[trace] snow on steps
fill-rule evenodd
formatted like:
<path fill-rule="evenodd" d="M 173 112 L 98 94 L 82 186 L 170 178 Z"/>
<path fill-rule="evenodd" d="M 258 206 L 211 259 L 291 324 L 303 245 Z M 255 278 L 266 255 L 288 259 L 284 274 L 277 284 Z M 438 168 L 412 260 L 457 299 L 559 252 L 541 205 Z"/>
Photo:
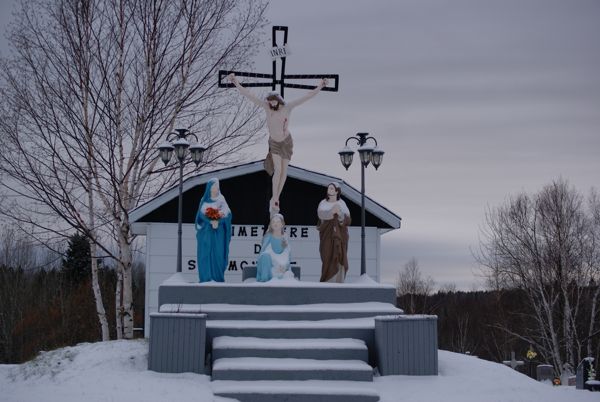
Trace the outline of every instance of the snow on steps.
<path fill-rule="evenodd" d="M 238 337 L 222 336 L 214 339 L 212 346 L 212 357 L 213 361 L 220 358 L 243 357 L 257 357 L 309 359 L 326 360 L 355 360 L 368 361 L 368 350 L 364 340 L 344 338 L 338 339 L 270 339 L 250 337 Z"/>
<path fill-rule="evenodd" d="M 220 380 L 253 381 L 262 380 L 293 380 L 298 381 L 313 380 L 373 381 L 373 368 L 363 361 L 353 360 L 320 360 L 310 359 L 276 358 L 241 357 L 239 358 L 223 358 L 215 360 L 213 364 L 212 377 L 213 381 Z"/>
<path fill-rule="evenodd" d="M 379 396 L 371 383 L 363 382 L 307 380 L 309 381 L 257 381 L 249 382 L 227 381 L 216 381 L 211 384 L 214 394 L 223 397 L 236 399 L 242 402 L 279 402 L 283 401 L 291 402 L 379 402 Z"/>
<path fill-rule="evenodd" d="M 374 318 L 336 319 L 311 321 L 261 320 L 207 320 L 206 326 L 207 330 L 207 337 L 212 340 L 216 336 L 237 336 L 271 338 L 352 338 L 364 340 L 370 347 L 373 341 Z"/>
<path fill-rule="evenodd" d="M 374 302 L 363 302 L 361 303 L 324 303 L 293 305 L 257 305 L 235 304 L 221 304 L 217 303 L 207 304 L 167 304 L 160 306 L 160 312 L 179 313 L 206 313 L 209 320 L 317 320 L 371 317 L 381 315 L 403 314 L 402 310 L 390 303 Z"/>

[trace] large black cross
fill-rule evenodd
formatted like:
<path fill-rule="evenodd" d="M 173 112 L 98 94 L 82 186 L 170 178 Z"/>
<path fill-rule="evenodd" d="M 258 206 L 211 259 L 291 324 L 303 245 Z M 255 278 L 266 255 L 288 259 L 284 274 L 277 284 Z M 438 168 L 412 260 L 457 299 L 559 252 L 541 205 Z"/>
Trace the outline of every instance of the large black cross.
<path fill-rule="evenodd" d="M 272 64 L 272 74 L 267 74 L 226 70 L 220 70 L 218 78 L 218 86 L 223 88 L 226 87 L 234 87 L 234 83 L 223 82 L 223 79 L 232 72 L 238 77 L 262 78 L 271 80 L 271 82 L 245 82 L 241 84 L 245 87 L 271 87 L 274 92 L 277 85 L 280 85 L 280 93 L 283 98 L 284 94 L 284 88 L 311 89 L 317 88 L 315 86 L 300 84 L 296 84 L 285 82 L 286 79 L 300 80 L 305 79 L 313 79 L 326 78 L 330 80 L 328 86 L 322 88 L 323 91 L 328 91 L 337 92 L 339 83 L 339 74 L 296 74 L 286 75 L 285 70 L 286 62 L 285 49 L 281 57 L 281 70 L 280 79 L 277 79 L 276 72 L 277 58 L 274 58 Z M 288 31 L 288 27 L 282 26 L 272 26 L 272 40 L 273 52 L 282 51 L 277 46 L 277 31 L 283 31 L 284 35 L 283 42 L 284 50 L 287 44 Z M 333 86 L 330 81 L 334 81 Z"/>

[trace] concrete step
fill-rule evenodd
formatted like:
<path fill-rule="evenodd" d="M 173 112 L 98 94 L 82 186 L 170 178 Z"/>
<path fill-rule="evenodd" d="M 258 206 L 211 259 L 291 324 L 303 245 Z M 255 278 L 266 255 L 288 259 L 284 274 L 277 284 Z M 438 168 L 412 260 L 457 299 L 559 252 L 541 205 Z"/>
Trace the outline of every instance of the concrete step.
<path fill-rule="evenodd" d="M 220 336 L 249 337 L 262 338 L 280 338 L 295 339 L 318 338 L 336 339 L 343 338 L 359 339 L 364 341 L 370 350 L 374 350 L 374 318 L 355 318 L 353 319 L 339 319 L 312 321 L 295 321 L 273 320 L 269 321 L 255 320 L 207 320 L 206 325 L 207 342 L 211 345 L 213 339 Z"/>
<path fill-rule="evenodd" d="M 393 315 L 404 314 L 402 310 L 390 303 L 374 302 L 364 302 L 360 303 L 339 303 L 317 304 L 285 305 L 260 305 L 238 304 L 165 304 L 160 306 L 160 313 L 206 313 L 209 320 L 316 320 L 373 317 L 380 315 Z"/>
<path fill-rule="evenodd" d="M 394 304 L 396 300 L 396 291 L 394 286 L 390 285 L 379 284 L 371 280 L 362 279 L 357 283 L 334 283 L 304 282 L 294 281 L 289 283 L 285 282 L 247 283 L 240 284 L 211 282 L 205 283 L 189 283 L 181 281 L 177 275 L 159 285 L 158 307 L 167 304 L 208 304 L 217 303 L 267 305 L 291 305 L 321 303 L 344 303 L 377 302 Z"/>
<path fill-rule="evenodd" d="M 363 361 L 355 360 L 326 360 L 283 358 L 238 357 L 240 358 L 221 358 L 214 361 L 212 371 L 212 381 L 223 380 L 248 381 L 275 380 L 295 381 L 312 380 L 357 381 L 373 381 L 373 368 Z"/>
<path fill-rule="evenodd" d="M 368 361 L 368 350 L 364 341 L 357 339 L 350 339 L 346 338 L 340 339 L 274 339 L 266 338 L 221 336 L 213 339 L 212 346 L 212 361 L 222 358 L 247 357 L 311 359 L 324 360 L 355 360 Z"/>
<path fill-rule="evenodd" d="M 309 381 L 215 381 L 211 383 L 214 394 L 218 396 L 235 399 L 241 402 L 279 402 L 283 401 L 291 402 L 379 402 L 379 395 L 370 382 L 363 382 L 307 380 Z"/>

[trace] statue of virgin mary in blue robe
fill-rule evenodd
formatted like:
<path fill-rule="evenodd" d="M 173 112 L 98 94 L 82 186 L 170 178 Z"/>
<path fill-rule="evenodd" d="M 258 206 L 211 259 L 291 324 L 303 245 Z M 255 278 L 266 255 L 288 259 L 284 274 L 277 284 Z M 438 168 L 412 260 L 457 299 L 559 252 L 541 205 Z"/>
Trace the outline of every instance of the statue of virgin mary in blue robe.
<path fill-rule="evenodd" d="M 199 282 L 207 282 L 211 281 L 224 282 L 224 273 L 228 266 L 229 252 L 229 247 L 231 236 L 231 226 L 232 214 L 224 197 L 220 192 L 219 183 L 218 179 L 212 178 L 207 182 L 204 194 L 201 200 L 195 221 L 197 244 L 197 258 L 199 277 Z M 220 217 L 216 219 L 207 217 L 207 213 L 213 213 L 218 210 Z"/>

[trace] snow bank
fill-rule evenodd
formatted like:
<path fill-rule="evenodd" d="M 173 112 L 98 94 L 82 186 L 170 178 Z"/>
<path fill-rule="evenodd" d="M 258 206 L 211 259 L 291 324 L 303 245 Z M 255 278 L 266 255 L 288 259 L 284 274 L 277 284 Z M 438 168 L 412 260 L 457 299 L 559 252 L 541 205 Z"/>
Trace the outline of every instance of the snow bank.
<path fill-rule="evenodd" d="M 37 359 L 21 365 L 0 365 L 0 401 L 23 402 L 37 401 L 54 402 L 101 402 L 110 401 L 147 402 L 176 400 L 180 402 L 195 401 L 225 401 L 226 399 L 214 397 L 210 377 L 191 373 L 179 374 L 166 374 L 147 371 L 147 340 L 103 342 L 79 345 L 41 354 Z M 507 402 L 564 402 L 598 402 L 598 394 L 574 389 L 574 387 L 555 387 L 537 382 L 501 364 L 489 362 L 474 357 L 443 351 L 439 351 L 439 376 L 410 377 L 404 376 L 375 377 L 373 387 L 379 392 L 382 402 L 414 402 L 443 400 L 449 402 Z"/>

